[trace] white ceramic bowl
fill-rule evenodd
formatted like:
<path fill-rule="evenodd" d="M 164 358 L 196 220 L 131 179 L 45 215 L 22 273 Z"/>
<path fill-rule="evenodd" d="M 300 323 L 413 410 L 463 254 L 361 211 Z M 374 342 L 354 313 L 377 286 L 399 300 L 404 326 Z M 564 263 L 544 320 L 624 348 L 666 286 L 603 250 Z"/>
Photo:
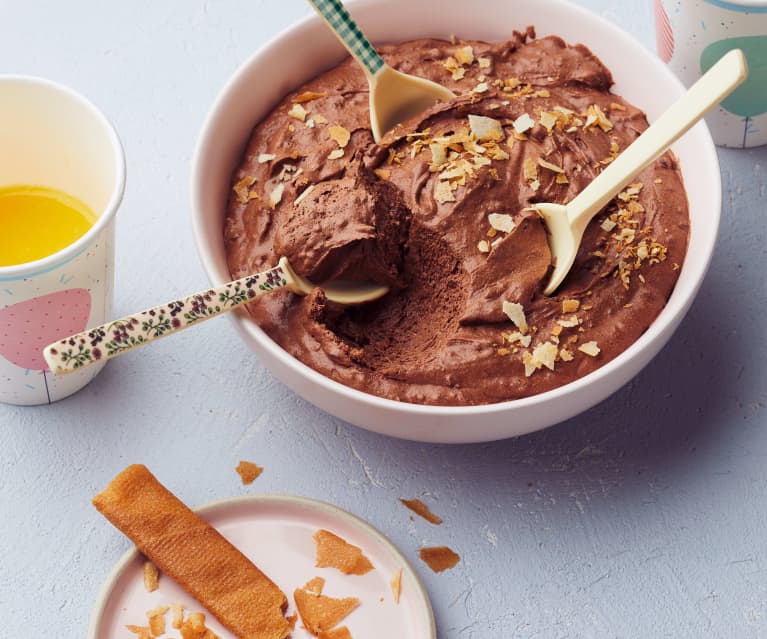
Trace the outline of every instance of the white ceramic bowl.
<path fill-rule="evenodd" d="M 246 313 L 230 314 L 243 339 L 278 378 L 303 397 L 325 411 L 368 430 L 413 440 L 452 443 L 487 441 L 520 435 L 558 423 L 583 411 L 609 396 L 637 374 L 664 346 L 690 306 L 707 271 L 717 235 L 721 208 L 721 183 L 716 151 L 706 126 L 701 121 L 673 147 L 680 161 L 690 203 L 691 231 L 688 253 L 675 289 L 666 307 L 642 337 L 617 358 L 585 377 L 557 389 L 527 398 L 483 406 L 451 407 L 424 406 L 380 398 L 349 388 L 324 376 L 291 357 L 261 331 Z M 538 37 L 556 33 L 570 43 L 585 43 L 614 73 L 614 91 L 644 110 L 652 122 L 684 89 L 660 60 L 632 37 L 598 16 L 560 0 L 485 0 L 480 4 L 455 0 L 352 0 L 347 3 L 351 12 L 373 43 L 396 42 L 421 37 L 447 37 L 457 33 L 461 38 L 494 41 L 507 39 L 513 30 L 535 25 Z M 221 231 L 231 177 L 253 127 L 290 90 L 339 62 L 346 54 L 325 25 L 316 16 L 310 16 L 275 37 L 245 62 L 223 88 L 203 127 L 193 163 L 192 190 L 194 232 L 204 268 L 214 285 L 229 280 Z"/>

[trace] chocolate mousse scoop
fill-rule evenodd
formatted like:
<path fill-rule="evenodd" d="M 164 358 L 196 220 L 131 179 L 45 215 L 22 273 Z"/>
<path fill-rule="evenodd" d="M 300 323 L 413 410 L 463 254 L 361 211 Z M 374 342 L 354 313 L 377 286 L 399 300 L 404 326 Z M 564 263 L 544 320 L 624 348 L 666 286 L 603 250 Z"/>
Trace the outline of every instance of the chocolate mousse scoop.
<path fill-rule="evenodd" d="M 672 291 L 687 248 L 689 225 L 686 197 L 675 158 L 669 152 L 649 167 L 589 224 L 571 272 L 553 297 L 543 295 L 551 260 L 544 226 L 531 206 L 537 202 L 569 202 L 648 126 L 644 113 L 610 91 L 612 75 L 584 45 L 570 46 L 554 35 L 536 40 L 532 28 L 501 43 L 419 40 L 380 48 L 385 60 L 395 68 L 442 83 L 458 96 L 400 125 L 375 144 L 369 129 L 367 84 L 362 73 L 350 59 L 290 93 L 254 130 L 234 179 L 224 231 L 228 262 L 233 278 L 265 269 L 285 253 L 301 274 L 314 278 L 374 279 L 389 284 L 393 291 L 376 302 L 348 309 L 328 303 L 319 289 L 305 298 L 279 291 L 248 306 L 255 321 L 290 354 L 332 379 L 381 397 L 426 404 L 480 404 L 519 398 L 550 390 L 586 375 L 626 350 L 658 316 Z"/>
<path fill-rule="evenodd" d="M 371 280 L 398 290 L 404 286 L 401 273 L 411 214 L 403 204 L 400 190 L 394 185 L 379 179 L 359 164 L 355 174 L 318 183 L 311 188 L 294 207 L 292 212 L 276 230 L 274 242 L 275 253 L 285 256 L 296 271 L 314 282 L 333 280 Z"/>

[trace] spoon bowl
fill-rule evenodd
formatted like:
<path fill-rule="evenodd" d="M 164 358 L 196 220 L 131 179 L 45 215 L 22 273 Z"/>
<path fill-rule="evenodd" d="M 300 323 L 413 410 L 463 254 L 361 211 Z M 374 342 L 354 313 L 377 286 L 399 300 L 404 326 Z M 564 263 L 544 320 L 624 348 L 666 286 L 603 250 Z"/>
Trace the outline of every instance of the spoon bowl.
<path fill-rule="evenodd" d="M 538 203 L 534 205 L 547 227 L 549 244 L 554 268 L 544 291 L 545 296 L 553 294 L 565 278 L 573 265 L 584 232 L 590 220 L 640 172 L 705 115 L 707 111 L 729 94 L 744 81 L 748 73 L 745 57 L 742 51 L 735 49 L 726 54 L 601 173 L 568 204 Z"/>
<path fill-rule="evenodd" d="M 369 83 L 369 108 L 372 133 L 375 141 L 379 142 L 384 134 L 399 123 L 425 110 L 436 102 L 448 100 L 456 97 L 452 91 L 434 82 L 397 71 L 387 64 L 383 60 L 339 0 L 308 0 L 349 52 L 362 68 Z"/>

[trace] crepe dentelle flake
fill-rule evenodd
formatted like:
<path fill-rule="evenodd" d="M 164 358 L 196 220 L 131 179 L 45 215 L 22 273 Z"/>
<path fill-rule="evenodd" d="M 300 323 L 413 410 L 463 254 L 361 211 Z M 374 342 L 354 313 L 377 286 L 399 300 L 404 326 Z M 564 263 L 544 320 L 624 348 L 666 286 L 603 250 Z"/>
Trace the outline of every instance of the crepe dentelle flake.
<path fill-rule="evenodd" d="M 340 537 L 324 529 L 320 529 L 313 535 L 316 545 L 316 567 L 333 567 L 348 575 L 363 575 L 375 569 L 370 561 L 362 552 L 361 548 L 347 542 Z"/>
<path fill-rule="evenodd" d="M 418 499 L 407 500 L 405 499 L 400 499 L 400 502 L 413 512 L 432 524 L 438 525 L 442 523 L 442 519 L 438 516 L 431 512 L 427 505 Z"/>
<path fill-rule="evenodd" d="M 312 635 L 319 636 L 332 630 L 355 609 L 359 606 L 360 600 L 354 597 L 337 599 L 323 595 L 315 590 L 317 583 L 316 578 L 306 584 L 303 588 L 299 588 L 294 591 L 294 598 L 299 615 L 304 626 Z"/>
<path fill-rule="evenodd" d="M 341 626 L 332 630 L 320 632 L 317 639 L 352 639 L 352 635 L 346 626 Z"/>
<path fill-rule="evenodd" d="M 393 599 L 395 604 L 398 604 L 400 599 L 402 586 L 402 579 L 403 569 L 399 568 L 392 577 L 390 581 L 390 586 L 392 593 Z"/>
<path fill-rule="evenodd" d="M 460 560 L 460 556 L 447 546 L 439 546 L 435 547 L 425 547 L 419 550 L 419 557 L 435 572 L 440 572 L 454 567 Z"/>
<path fill-rule="evenodd" d="M 167 575 L 193 596 L 236 636 L 251 639 L 284 639 L 290 634 L 290 625 L 283 615 L 288 603 L 285 594 L 244 555 L 211 526 L 192 511 L 168 490 L 142 465 L 132 465 L 117 475 L 103 491 L 94 497 L 93 504 L 110 522 L 132 540 L 139 550 Z M 204 620 L 190 615 L 181 627 L 183 639 L 209 639 L 204 633 Z"/>
<path fill-rule="evenodd" d="M 362 391 L 404 402 L 439 405 L 476 405 L 511 400 L 541 393 L 581 378 L 618 356 L 643 334 L 668 302 L 686 253 L 689 231 L 688 203 L 674 154 L 666 152 L 590 222 L 571 272 L 553 297 L 542 295 L 552 265 L 546 230 L 532 205 L 538 202 L 569 202 L 649 126 L 642 111 L 611 92 L 612 74 L 590 50 L 553 36 L 536 39 L 532 27 L 501 42 L 454 42 L 426 39 L 379 47 L 384 60 L 394 67 L 445 85 L 457 95 L 394 128 L 376 145 L 370 131 L 367 81 L 356 63 L 349 59 L 291 92 L 254 129 L 233 178 L 223 236 L 232 279 L 271 268 L 282 254 L 301 263 L 298 273 L 343 274 L 343 279 L 368 279 L 393 284 L 385 297 L 360 307 L 339 307 L 327 301 L 319 290 L 304 298 L 282 290 L 249 303 L 248 310 L 258 325 L 289 354 L 328 377 Z"/>
<path fill-rule="evenodd" d="M 243 485 L 248 485 L 252 483 L 260 476 L 264 469 L 253 462 L 245 461 L 244 460 L 239 462 L 236 471 L 240 476 Z"/>

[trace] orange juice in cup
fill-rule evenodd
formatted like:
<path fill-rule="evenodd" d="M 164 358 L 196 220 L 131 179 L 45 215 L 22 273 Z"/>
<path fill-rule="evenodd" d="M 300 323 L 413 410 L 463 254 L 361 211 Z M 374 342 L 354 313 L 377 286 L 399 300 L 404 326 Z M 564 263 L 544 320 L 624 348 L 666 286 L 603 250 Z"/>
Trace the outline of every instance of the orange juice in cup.
<path fill-rule="evenodd" d="M 124 190 L 125 166 L 122 146 L 111 124 L 93 104 L 67 87 L 39 78 L 15 75 L 0 75 L 0 402 L 23 405 L 51 403 L 83 388 L 102 368 L 101 364 L 65 377 L 51 374 L 41 352 L 46 345 L 69 335 L 104 323 L 111 313 L 112 287 L 114 272 L 114 218 Z M 89 344 L 72 355 L 78 362 L 88 357 L 95 346 Z"/>
<path fill-rule="evenodd" d="M 77 198 L 59 190 L 40 186 L 14 185 L 0 188 L 0 267 L 17 265 L 38 260 L 62 250 L 83 236 L 94 224 L 96 217 L 88 205 Z"/>

